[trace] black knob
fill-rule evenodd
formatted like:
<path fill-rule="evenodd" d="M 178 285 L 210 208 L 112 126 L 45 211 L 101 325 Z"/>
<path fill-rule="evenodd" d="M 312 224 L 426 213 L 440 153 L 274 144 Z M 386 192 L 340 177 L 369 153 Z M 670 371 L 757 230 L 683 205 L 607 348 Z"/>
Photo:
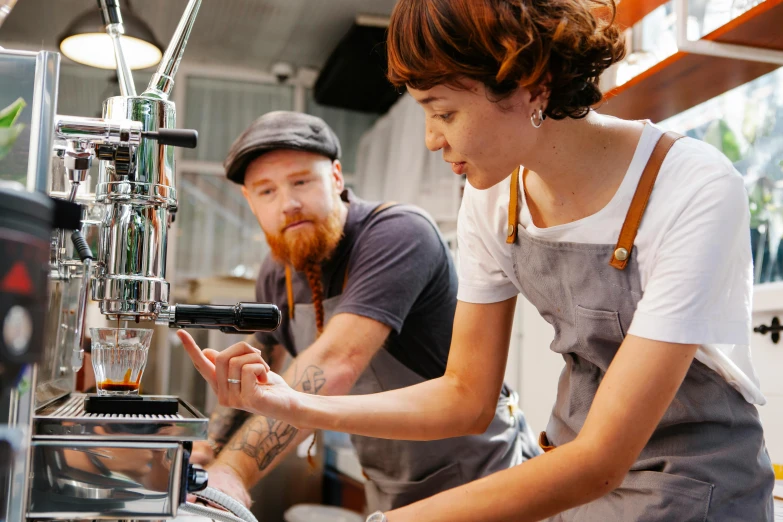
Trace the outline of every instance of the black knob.
<path fill-rule="evenodd" d="M 71 237 L 72 241 L 81 261 L 85 261 L 87 259 L 94 259 L 92 251 L 80 231 L 77 230 L 72 233 Z"/>
<path fill-rule="evenodd" d="M 200 491 L 204 490 L 208 484 L 208 473 L 206 470 L 189 465 L 188 468 L 187 484 L 186 488 L 188 493 Z"/>
<path fill-rule="evenodd" d="M 198 140 L 198 131 L 191 129 L 167 129 L 163 128 L 156 132 L 150 131 L 141 132 L 145 138 L 156 140 L 163 145 L 168 145 L 186 148 L 196 148 Z"/>

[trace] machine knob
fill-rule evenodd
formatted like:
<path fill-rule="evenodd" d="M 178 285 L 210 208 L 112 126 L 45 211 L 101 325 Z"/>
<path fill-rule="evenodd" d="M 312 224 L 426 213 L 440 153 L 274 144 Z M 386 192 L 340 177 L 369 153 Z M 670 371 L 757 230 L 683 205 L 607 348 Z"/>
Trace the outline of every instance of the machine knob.
<path fill-rule="evenodd" d="M 172 129 L 161 128 L 157 132 L 149 131 L 141 132 L 145 138 L 157 140 L 159 144 L 187 148 L 196 148 L 198 141 L 198 131 L 191 129 Z"/>
<path fill-rule="evenodd" d="M 204 490 L 208 484 L 208 472 L 204 469 L 195 467 L 189 464 L 188 469 L 187 484 L 186 488 L 188 493 L 200 491 Z"/>

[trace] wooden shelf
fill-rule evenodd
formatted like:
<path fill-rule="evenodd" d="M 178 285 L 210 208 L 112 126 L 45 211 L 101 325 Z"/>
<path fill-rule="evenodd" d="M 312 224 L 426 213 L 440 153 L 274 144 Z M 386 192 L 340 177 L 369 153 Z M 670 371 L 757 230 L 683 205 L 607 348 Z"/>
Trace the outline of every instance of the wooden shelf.
<path fill-rule="evenodd" d="M 668 1 L 666 0 L 618 0 L 616 7 L 616 23 L 623 28 L 628 28 L 632 26 L 654 10 Z"/>
<path fill-rule="evenodd" d="M 601 113 L 613 115 L 627 119 L 649 119 L 656 122 L 670 117 L 774 70 L 780 66 L 773 64 L 677 52 L 677 53 L 606 94 L 604 103 L 597 109 Z M 783 0 L 767 0 L 705 36 L 705 40 L 772 49 L 783 50 Z"/>

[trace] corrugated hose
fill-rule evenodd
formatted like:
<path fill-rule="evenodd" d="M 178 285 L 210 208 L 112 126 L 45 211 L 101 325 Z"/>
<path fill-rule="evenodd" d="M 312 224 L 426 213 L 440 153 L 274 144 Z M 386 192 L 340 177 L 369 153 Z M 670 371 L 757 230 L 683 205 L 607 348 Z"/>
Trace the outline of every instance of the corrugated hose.
<path fill-rule="evenodd" d="M 202 516 L 221 522 L 258 522 L 252 513 L 239 502 L 230 496 L 216 489 L 208 487 L 202 491 L 192 493 L 197 497 L 218 505 L 229 511 L 187 502 L 179 508 L 179 511 L 190 514 Z"/>

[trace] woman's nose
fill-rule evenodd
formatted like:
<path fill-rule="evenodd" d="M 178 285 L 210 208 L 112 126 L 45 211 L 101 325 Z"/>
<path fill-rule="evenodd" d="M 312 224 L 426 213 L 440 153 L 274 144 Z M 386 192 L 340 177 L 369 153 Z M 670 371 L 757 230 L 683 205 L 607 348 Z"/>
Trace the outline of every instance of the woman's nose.
<path fill-rule="evenodd" d="M 425 145 L 430 151 L 435 152 L 443 148 L 445 144 L 445 139 L 443 135 L 433 129 L 428 125 L 426 129 L 425 136 Z"/>

